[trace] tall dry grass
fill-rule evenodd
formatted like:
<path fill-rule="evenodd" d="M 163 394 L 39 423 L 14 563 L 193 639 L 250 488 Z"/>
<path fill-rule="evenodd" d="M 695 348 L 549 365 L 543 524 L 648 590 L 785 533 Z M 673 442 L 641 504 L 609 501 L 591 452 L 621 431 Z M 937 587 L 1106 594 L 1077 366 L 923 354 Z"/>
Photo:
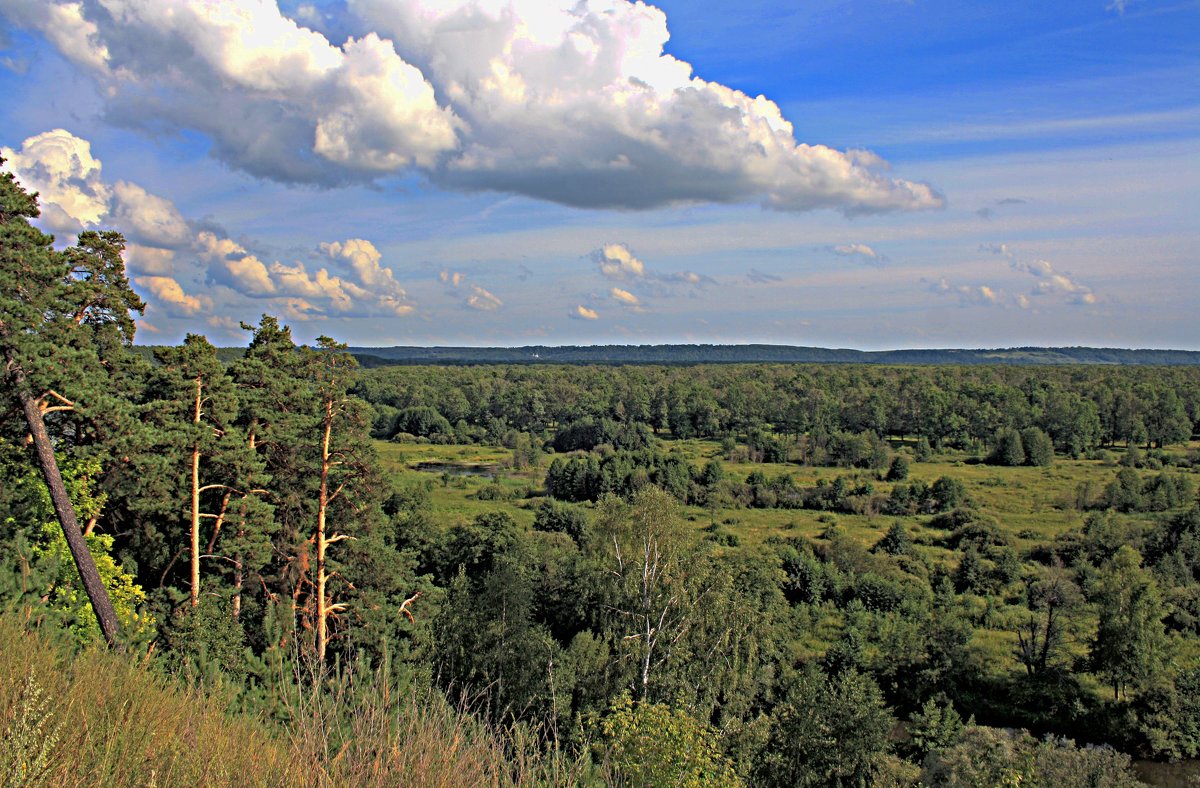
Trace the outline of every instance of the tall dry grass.
<path fill-rule="evenodd" d="M 41 634 L 28 632 L 11 616 L 0 618 L 0 726 L 6 742 L 20 742 L 1 751 L 0 773 L 9 774 L 14 784 L 66 786 L 85 785 L 299 785 L 307 782 L 302 763 L 298 763 L 288 743 L 273 735 L 256 719 L 228 716 L 219 704 L 195 691 L 189 691 L 156 674 L 139 660 L 95 649 L 76 654 Z"/>
<path fill-rule="evenodd" d="M 337 675 L 295 676 L 277 683 L 273 719 L 229 713 L 229 699 L 211 696 L 158 673 L 144 660 L 93 649 L 78 654 L 41 633 L 27 631 L 13 615 L 0 618 L 0 785 L 275 786 L 462 786 L 573 785 L 590 782 L 587 759 L 545 752 L 540 739 L 523 728 L 496 730 L 449 702 L 435 690 L 396 692 L 384 672 L 341 671 Z"/>

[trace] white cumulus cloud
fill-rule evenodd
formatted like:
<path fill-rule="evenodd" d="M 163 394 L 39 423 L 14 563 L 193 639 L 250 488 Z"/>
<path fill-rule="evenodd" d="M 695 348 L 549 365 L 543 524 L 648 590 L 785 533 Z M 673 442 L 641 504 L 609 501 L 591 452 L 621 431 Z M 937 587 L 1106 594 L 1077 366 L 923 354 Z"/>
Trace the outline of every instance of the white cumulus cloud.
<path fill-rule="evenodd" d="M 591 320 L 596 320 L 600 317 L 597 311 L 582 305 L 578 305 L 570 312 L 569 316 L 576 319 Z"/>
<path fill-rule="evenodd" d="M 117 181 L 113 188 L 114 203 L 111 221 L 120 228 L 127 238 L 153 246 L 170 249 L 189 243 L 193 237 L 193 231 L 171 200 L 149 193 L 139 185 L 124 181 Z"/>
<path fill-rule="evenodd" d="M 644 277 L 646 273 L 645 264 L 639 259 L 624 244 L 615 243 L 606 245 L 593 255 L 603 276 L 615 279 L 635 279 Z"/>
<path fill-rule="evenodd" d="M 209 136 L 215 156 L 253 174 L 287 182 L 337 184 L 416 170 L 443 187 L 512 193 L 579 207 L 641 209 L 679 203 L 757 202 L 789 212 L 831 207 L 850 214 L 940 207 L 944 200 L 927 184 L 891 177 L 885 161 L 866 150 L 841 151 L 802 140 L 775 102 L 694 76 L 691 65 L 664 52 L 668 38 L 666 14 L 649 4 L 618 0 L 348 0 L 338 23 L 353 34 L 339 42 L 304 25 L 323 23 L 322 14 L 304 5 L 289 19 L 273 0 L 0 0 L 0 10 L 18 26 L 38 30 L 74 63 L 101 82 L 109 114 L 135 127 L 190 129 Z"/>
<path fill-rule="evenodd" d="M 20 150 L 0 147 L 0 154 L 6 161 L 4 167 L 14 174 L 22 186 L 29 192 L 37 192 L 42 213 L 42 224 L 53 233 L 75 234 L 86 228 L 98 225 L 110 211 L 111 188 L 102 180 L 102 163 L 92 156 L 90 143 L 63 129 L 55 129 L 25 139 Z"/>
<path fill-rule="evenodd" d="M 134 283 L 149 292 L 157 302 L 161 305 L 170 313 L 181 316 L 192 316 L 202 311 L 211 311 L 213 305 L 211 299 L 206 296 L 194 296 L 186 294 L 183 289 L 182 285 L 173 278 L 165 276 L 146 276 L 134 278 Z"/>
<path fill-rule="evenodd" d="M 355 290 L 353 294 L 356 298 L 371 300 L 383 311 L 398 315 L 408 314 L 413 309 L 406 292 L 395 279 L 393 271 L 381 265 L 382 255 L 371 242 L 363 239 L 351 239 L 346 241 L 320 245 L 321 249 L 333 259 L 349 262 L 352 282 L 362 290 Z"/>

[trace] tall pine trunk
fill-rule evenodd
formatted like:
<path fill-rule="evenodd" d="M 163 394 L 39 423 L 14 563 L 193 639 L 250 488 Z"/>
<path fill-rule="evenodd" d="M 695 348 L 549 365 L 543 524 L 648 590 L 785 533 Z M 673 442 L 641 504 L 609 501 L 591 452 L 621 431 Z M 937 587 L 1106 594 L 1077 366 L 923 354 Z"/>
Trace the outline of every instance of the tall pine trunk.
<path fill-rule="evenodd" d="M 333 416 L 333 403 L 331 399 L 324 403 L 325 408 L 322 444 L 322 460 L 319 489 L 317 533 L 316 538 L 317 562 L 316 569 L 317 601 L 316 646 L 318 662 L 324 662 L 328 637 L 327 620 L 329 613 L 326 592 L 327 575 L 326 570 L 326 551 L 327 547 L 326 528 L 326 521 L 329 499 L 330 448 Z"/>
<path fill-rule="evenodd" d="M 200 491 L 199 469 L 201 453 L 198 436 L 193 436 L 193 444 L 191 456 L 191 523 L 190 528 L 191 550 L 191 580 L 190 603 L 193 608 L 199 604 L 200 580 Z M 198 431 L 202 414 L 202 381 L 198 376 L 195 381 L 195 393 L 193 417 L 193 425 Z"/>

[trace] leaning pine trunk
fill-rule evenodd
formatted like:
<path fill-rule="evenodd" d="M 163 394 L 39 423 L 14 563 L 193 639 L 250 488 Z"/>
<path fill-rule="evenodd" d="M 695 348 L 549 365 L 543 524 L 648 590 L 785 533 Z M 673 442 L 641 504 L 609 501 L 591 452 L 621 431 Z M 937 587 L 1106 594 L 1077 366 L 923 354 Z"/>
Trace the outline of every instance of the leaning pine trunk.
<path fill-rule="evenodd" d="M 74 509 L 66 490 L 42 416 L 38 403 L 24 390 L 24 377 L 18 373 L 14 380 L 42 473 L 50 493 L 51 500 L 73 558 L 104 637 L 109 646 L 117 646 L 119 626 L 115 610 L 101 579 L 78 523 Z"/>

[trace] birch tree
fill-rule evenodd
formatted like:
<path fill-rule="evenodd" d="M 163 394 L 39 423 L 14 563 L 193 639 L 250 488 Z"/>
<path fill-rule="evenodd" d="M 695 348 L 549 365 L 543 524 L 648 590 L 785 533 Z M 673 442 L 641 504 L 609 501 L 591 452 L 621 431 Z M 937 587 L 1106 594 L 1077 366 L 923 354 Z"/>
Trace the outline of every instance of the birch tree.
<path fill-rule="evenodd" d="M 681 523 L 675 498 L 657 487 L 648 486 L 634 494 L 629 503 L 614 497 L 603 499 L 596 520 L 590 549 L 599 561 L 603 601 L 620 653 L 637 666 L 632 688 L 638 699 L 647 699 L 658 671 L 686 648 L 686 638 L 697 623 L 705 597 L 705 561 Z"/>

